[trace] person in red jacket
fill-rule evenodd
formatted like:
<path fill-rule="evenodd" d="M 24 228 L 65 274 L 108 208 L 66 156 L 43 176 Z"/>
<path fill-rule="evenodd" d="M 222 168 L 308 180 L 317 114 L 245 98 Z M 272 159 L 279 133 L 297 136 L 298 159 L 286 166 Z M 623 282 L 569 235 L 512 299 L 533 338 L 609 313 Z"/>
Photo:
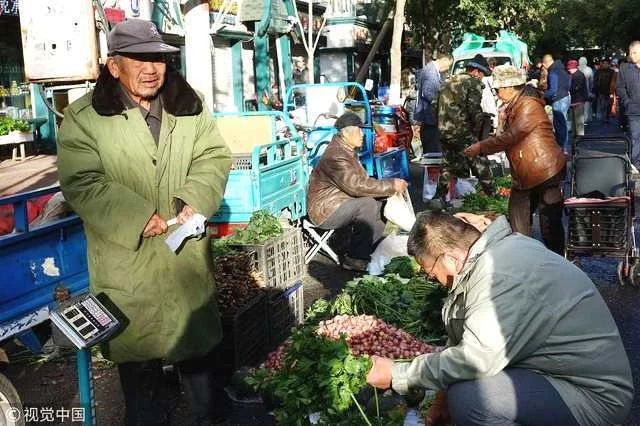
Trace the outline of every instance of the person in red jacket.
<path fill-rule="evenodd" d="M 566 158 L 561 148 L 555 141 L 552 124 L 544 111 L 544 102 L 536 89 L 526 84 L 526 76 L 517 67 L 506 65 L 495 67 L 494 74 L 494 85 L 498 96 L 505 104 L 506 122 L 502 133 L 471 145 L 464 151 L 467 156 L 472 157 L 505 151 L 510 162 L 513 181 L 513 186 L 509 202 L 509 217 L 513 230 L 528 236 L 532 235 L 532 213 L 537 209 L 539 213 L 542 238 L 548 248 L 559 254 L 564 252 L 564 231 L 562 223 L 563 199 L 561 187 L 564 177 Z"/>

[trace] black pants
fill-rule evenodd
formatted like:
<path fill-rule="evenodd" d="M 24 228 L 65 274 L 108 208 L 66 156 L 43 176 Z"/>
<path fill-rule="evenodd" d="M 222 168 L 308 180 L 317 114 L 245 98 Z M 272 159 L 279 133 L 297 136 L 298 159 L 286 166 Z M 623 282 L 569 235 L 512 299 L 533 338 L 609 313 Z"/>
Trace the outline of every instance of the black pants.
<path fill-rule="evenodd" d="M 119 364 L 118 368 L 125 401 L 125 422 L 126 426 L 157 425 L 167 424 L 168 420 L 167 404 L 168 398 L 168 390 L 163 378 L 162 363 L 159 359 L 143 362 L 132 362 Z M 221 421 L 231 413 L 231 401 L 222 387 L 213 371 L 210 356 L 199 358 L 176 363 L 175 367 L 179 370 L 185 395 L 191 409 L 192 419 L 184 423 L 196 425 L 207 425 Z"/>
<path fill-rule="evenodd" d="M 565 239 L 562 222 L 563 206 L 563 198 L 561 187 L 565 173 L 563 169 L 560 173 L 534 188 L 527 190 L 512 189 L 509 201 L 509 214 L 511 226 L 513 230 L 527 236 L 532 236 L 532 214 L 538 209 L 542 239 L 547 248 L 563 256 Z"/>
<path fill-rule="evenodd" d="M 420 130 L 420 137 L 423 150 L 423 154 L 430 153 L 440 153 L 441 151 L 440 134 L 437 125 L 429 125 L 422 123 Z"/>
<path fill-rule="evenodd" d="M 382 202 L 370 197 L 361 197 L 349 200 L 340 205 L 337 210 L 333 213 L 318 226 L 323 229 L 339 229 L 348 226 L 352 226 L 352 235 L 350 245 L 347 252 L 349 257 L 368 261 L 377 244 L 382 237 L 385 227 L 385 223 L 382 219 L 381 212 Z"/>

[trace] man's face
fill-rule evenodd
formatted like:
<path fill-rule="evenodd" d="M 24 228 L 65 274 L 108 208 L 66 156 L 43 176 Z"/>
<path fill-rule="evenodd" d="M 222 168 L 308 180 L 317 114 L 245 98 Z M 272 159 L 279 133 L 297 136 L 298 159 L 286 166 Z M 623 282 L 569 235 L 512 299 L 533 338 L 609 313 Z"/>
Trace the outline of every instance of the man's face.
<path fill-rule="evenodd" d="M 640 67 L 640 44 L 635 45 L 629 49 L 629 61 L 633 63 Z"/>
<path fill-rule="evenodd" d="M 444 252 L 434 257 L 428 255 L 420 259 L 416 258 L 416 260 L 427 274 L 430 279 L 436 279 L 441 284 L 446 287 L 450 287 L 452 283 L 452 279 L 458 272 L 458 263 L 457 258 L 454 253 Z"/>
<path fill-rule="evenodd" d="M 153 54 L 129 54 L 115 58 L 110 58 L 108 65 L 110 71 L 114 78 L 118 79 L 132 97 L 136 98 L 149 99 L 155 97 L 164 83 L 166 71 L 166 60 L 163 54 L 151 53 Z"/>
<path fill-rule="evenodd" d="M 483 76 L 484 78 L 484 73 L 479 70 L 474 68 L 475 69 L 470 69 L 469 74 L 478 79 L 482 80 Z"/>
<path fill-rule="evenodd" d="M 357 149 L 361 147 L 363 145 L 364 141 L 362 129 L 359 127 L 353 126 L 348 130 L 349 145 Z"/>
<path fill-rule="evenodd" d="M 603 69 L 608 69 L 609 67 L 609 62 L 605 61 L 604 61 L 600 64 L 600 68 Z"/>

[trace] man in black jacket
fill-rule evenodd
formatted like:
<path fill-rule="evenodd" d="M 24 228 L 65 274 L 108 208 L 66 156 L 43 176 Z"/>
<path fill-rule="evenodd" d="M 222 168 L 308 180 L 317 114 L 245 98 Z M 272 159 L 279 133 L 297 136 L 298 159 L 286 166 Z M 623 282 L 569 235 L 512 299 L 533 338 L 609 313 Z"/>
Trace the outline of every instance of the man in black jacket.
<path fill-rule="evenodd" d="M 610 67 L 610 63 L 608 59 L 603 59 L 600 64 L 599 68 L 594 77 L 594 88 L 597 98 L 597 105 L 596 118 L 599 120 L 609 120 L 613 95 L 611 85 L 612 87 L 612 80 L 614 76 L 614 72 Z"/>
<path fill-rule="evenodd" d="M 571 79 L 569 75 L 566 71 L 561 61 L 557 60 L 555 62 L 551 55 L 548 54 L 543 57 L 543 66 L 548 72 L 547 89 L 544 94 L 547 104 L 551 105 L 553 110 L 553 123 L 557 142 L 567 154 L 568 148 L 567 144 L 568 136 L 567 117 L 571 102 L 570 91 Z"/>
<path fill-rule="evenodd" d="M 571 99 L 573 130 L 575 136 L 584 136 L 585 110 L 585 103 L 588 99 L 588 90 L 586 77 L 583 72 L 578 69 L 578 61 L 574 60 L 569 60 L 567 63 L 567 70 L 571 76 L 571 85 L 570 89 Z"/>
<path fill-rule="evenodd" d="M 621 66 L 617 82 L 617 93 L 620 102 L 624 109 L 628 122 L 629 130 L 633 145 L 632 154 L 632 161 L 637 169 L 640 165 L 640 41 L 637 40 L 630 43 L 629 50 L 628 63 Z"/>

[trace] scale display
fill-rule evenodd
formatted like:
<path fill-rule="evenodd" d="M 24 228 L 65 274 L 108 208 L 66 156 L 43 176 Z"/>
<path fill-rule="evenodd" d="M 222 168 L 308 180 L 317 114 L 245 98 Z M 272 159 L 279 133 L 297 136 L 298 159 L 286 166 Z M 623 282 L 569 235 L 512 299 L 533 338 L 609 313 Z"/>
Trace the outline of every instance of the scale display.
<path fill-rule="evenodd" d="M 54 323 L 69 339 L 78 349 L 83 349 L 94 345 L 104 340 L 116 331 L 120 325 L 118 321 L 104 306 L 95 296 L 87 293 L 64 302 L 55 310 L 51 312 L 50 317 Z"/>

